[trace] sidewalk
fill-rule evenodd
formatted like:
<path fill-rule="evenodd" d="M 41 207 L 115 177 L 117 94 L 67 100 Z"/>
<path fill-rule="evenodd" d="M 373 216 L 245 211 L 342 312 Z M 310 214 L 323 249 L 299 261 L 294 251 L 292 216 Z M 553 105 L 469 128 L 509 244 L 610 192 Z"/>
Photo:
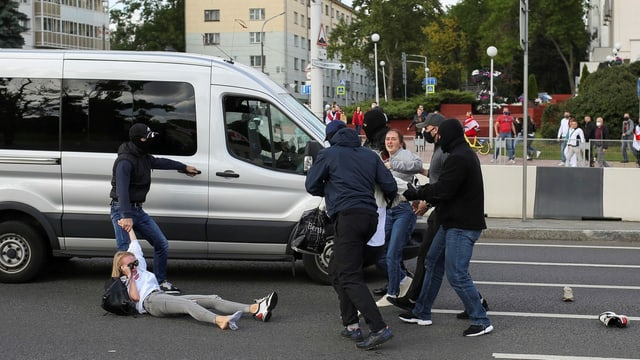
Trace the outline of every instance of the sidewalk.
<path fill-rule="evenodd" d="M 524 221 L 520 218 L 491 218 L 486 218 L 487 228 L 480 239 L 511 239 L 534 240 L 570 240 L 617 241 L 640 242 L 640 222 L 620 221 L 569 220 L 539 219 L 528 219 Z"/>

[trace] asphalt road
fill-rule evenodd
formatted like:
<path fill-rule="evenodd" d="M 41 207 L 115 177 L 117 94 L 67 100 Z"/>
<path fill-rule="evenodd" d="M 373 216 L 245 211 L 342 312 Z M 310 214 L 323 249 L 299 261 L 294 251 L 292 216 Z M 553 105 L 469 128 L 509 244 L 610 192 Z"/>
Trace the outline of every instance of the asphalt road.
<path fill-rule="evenodd" d="M 495 332 L 474 339 L 461 336 L 468 323 L 453 316 L 461 309 L 461 303 L 446 282 L 434 307 L 433 325 L 426 327 L 402 323 L 397 319 L 398 309 L 388 307 L 381 310 L 396 337 L 376 350 L 367 352 L 356 349 L 351 341 L 341 338 L 336 296 L 331 287 L 314 284 L 304 275 L 301 263 L 296 265 L 297 276 L 293 278 L 291 264 L 262 262 L 169 261 L 170 279 L 186 293 L 215 293 L 232 300 L 249 302 L 275 289 L 281 298 L 270 322 L 260 323 L 247 316 L 240 321 L 238 331 L 223 331 L 187 317 L 166 319 L 143 316 L 128 318 L 106 315 L 98 305 L 102 287 L 110 272 L 110 261 L 106 259 L 74 259 L 58 263 L 38 281 L 26 284 L 0 284 L 0 359 L 373 359 L 640 359 L 640 319 L 639 314 L 640 244 L 607 242 L 566 242 L 481 239 L 476 248 L 470 273 L 489 302 Z M 630 325 L 623 329 L 605 327 L 596 317 L 602 311 L 612 311 L 630 316 Z M 385 280 L 376 270 L 367 269 L 367 279 L 371 288 L 382 286 Z M 575 297 L 573 302 L 562 302 L 563 286 L 572 286 Z"/>

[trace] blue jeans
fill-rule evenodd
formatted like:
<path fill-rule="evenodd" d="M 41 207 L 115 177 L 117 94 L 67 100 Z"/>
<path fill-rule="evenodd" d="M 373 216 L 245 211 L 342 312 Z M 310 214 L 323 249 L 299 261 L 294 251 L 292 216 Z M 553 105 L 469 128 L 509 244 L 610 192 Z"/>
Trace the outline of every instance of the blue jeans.
<path fill-rule="evenodd" d="M 499 141 L 506 141 L 506 148 L 508 155 L 509 160 L 513 160 L 515 158 L 514 141 L 514 140 L 511 133 L 509 132 L 500 132 L 498 136 Z M 500 150 L 501 146 L 497 145 L 496 146 L 494 157 L 494 159 L 497 159 L 500 153 Z"/>
<path fill-rule="evenodd" d="M 400 282 L 406 275 L 401 266 L 403 254 L 403 250 L 409 239 L 415 227 L 417 218 L 409 202 L 404 201 L 392 208 L 387 210 L 387 214 L 385 226 L 385 242 L 387 246 L 385 261 L 388 277 L 388 283 L 387 294 L 398 296 L 400 291 L 399 286 Z"/>
<path fill-rule="evenodd" d="M 450 228 L 446 230 L 441 226 L 435 236 L 425 260 L 425 277 L 421 291 L 412 313 L 420 319 L 431 320 L 431 309 L 441 286 L 445 271 L 449 282 L 463 303 L 468 314 L 472 325 L 483 325 L 487 326 L 491 324 L 484 309 L 478 292 L 468 272 L 474 244 L 480 236 L 481 230 L 467 230 L 455 228 Z"/>
<path fill-rule="evenodd" d="M 154 247 L 153 271 L 159 283 L 166 280 L 167 269 L 168 251 L 169 247 L 167 239 L 156 223 L 139 205 L 132 209 L 133 230 L 142 238 L 148 240 L 146 241 Z M 115 233 L 118 250 L 124 251 L 128 249 L 130 241 L 129 234 L 117 224 L 118 220 L 122 218 L 120 210 L 120 205 L 116 202 L 112 202 L 111 209 L 111 217 Z"/>
<path fill-rule="evenodd" d="M 561 143 L 561 162 L 566 164 L 567 159 L 566 158 L 565 151 L 567 144 L 567 140 L 565 139 L 563 139 Z"/>

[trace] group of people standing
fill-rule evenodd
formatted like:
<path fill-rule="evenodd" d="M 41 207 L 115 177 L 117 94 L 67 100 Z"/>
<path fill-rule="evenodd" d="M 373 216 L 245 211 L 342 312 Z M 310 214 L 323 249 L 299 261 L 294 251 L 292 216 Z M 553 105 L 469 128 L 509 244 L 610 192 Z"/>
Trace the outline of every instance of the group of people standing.
<path fill-rule="evenodd" d="M 431 325 L 431 309 L 445 273 L 464 304 L 466 317 L 471 320 L 471 326 L 463 332 L 463 336 L 476 336 L 489 333 L 494 329 L 486 315 L 486 310 L 468 272 L 473 245 L 486 225 L 484 221 L 484 198 L 481 169 L 477 156 L 465 142 L 462 125 L 455 119 L 445 120 L 441 114 L 431 114 L 415 125 L 424 131 L 425 141 L 440 144 L 442 150 L 432 162 L 428 174 L 430 183 L 417 189 L 413 187 L 414 176 L 424 171 L 421 159 L 406 149 L 402 132 L 388 127 L 386 117 L 380 109 L 374 108 L 365 113 L 363 127 L 367 141 L 362 145 L 356 132 L 340 123 L 328 123 L 326 130 L 327 139 L 332 146 L 320 151 L 307 175 L 306 188 L 311 195 L 324 196 L 328 214 L 334 225 L 335 234 L 332 260 L 329 269 L 339 301 L 343 328 L 340 335 L 355 341 L 358 348 L 372 349 L 394 337 L 390 328 L 383 319 L 376 303 L 363 278 L 364 259 L 373 252 L 382 259 L 379 263 L 386 268 L 389 281 L 384 299 L 393 304 L 413 311 L 399 316 L 401 321 L 423 325 Z M 402 250 L 414 229 L 417 215 L 423 215 L 429 206 L 434 206 L 438 221 L 432 221 L 429 227 L 433 237 L 423 242 L 413 282 L 402 267 Z M 358 313 L 362 315 L 371 330 L 366 338 L 361 330 Z M 400 295 L 403 282 L 410 285 L 411 298 Z M 381 228 L 384 233 L 384 248 L 378 240 Z M 440 180 L 431 183 L 439 174 Z M 402 304 L 406 300 L 410 305 Z"/>
<path fill-rule="evenodd" d="M 605 123 L 603 117 L 597 117 L 594 124 L 590 115 L 584 116 L 584 123 L 583 128 L 579 127 L 578 120 L 566 110 L 563 117 L 560 122 L 557 138 L 561 143 L 561 162 L 557 165 L 562 166 L 580 166 L 583 162 L 588 161 L 589 166 L 593 168 L 596 164 L 600 167 L 609 167 L 609 163 L 606 161 L 605 156 L 609 146 L 609 141 L 610 133 L 609 128 Z M 625 113 L 621 125 L 621 143 L 622 163 L 629 163 L 629 150 L 636 158 L 636 166 L 640 168 L 640 118 L 637 124 L 631 119 L 629 113 Z M 584 159 L 582 150 L 584 148 Z"/>

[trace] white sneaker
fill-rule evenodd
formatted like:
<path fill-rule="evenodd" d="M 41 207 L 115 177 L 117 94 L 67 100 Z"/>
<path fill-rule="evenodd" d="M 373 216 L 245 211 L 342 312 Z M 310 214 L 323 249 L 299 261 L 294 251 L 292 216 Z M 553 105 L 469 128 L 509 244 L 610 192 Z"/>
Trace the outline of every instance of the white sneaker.
<path fill-rule="evenodd" d="M 541 151 L 536 151 L 536 158 L 540 158 L 539 157 L 541 153 Z"/>
<path fill-rule="evenodd" d="M 559 166 L 563 166 L 566 164 L 563 162 L 561 162 L 557 165 Z"/>
<path fill-rule="evenodd" d="M 490 161 L 491 163 L 495 163 L 496 161 L 497 160 L 492 158 Z"/>
<path fill-rule="evenodd" d="M 508 163 L 514 164 L 517 162 L 513 159 L 512 159 L 508 161 L 510 162 Z"/>
<path fill-rule="evenodd" d="M 376 303 L 377 307 L 384 307 L 391 306 L 394 305 L 390 303 L 387 299 L 388 296 L 392 296 L 388 294 L 380 298 Z"/>
<path fill-rule="evenodd" d="M 397 297 L 404 297 L 412 283 L 412 278 L 408 276 L 404 276 L 406 277 L 400 282 L 399 289 L 399 296 Z"/>

